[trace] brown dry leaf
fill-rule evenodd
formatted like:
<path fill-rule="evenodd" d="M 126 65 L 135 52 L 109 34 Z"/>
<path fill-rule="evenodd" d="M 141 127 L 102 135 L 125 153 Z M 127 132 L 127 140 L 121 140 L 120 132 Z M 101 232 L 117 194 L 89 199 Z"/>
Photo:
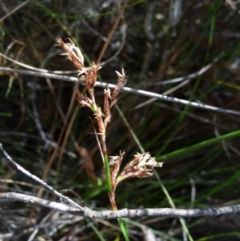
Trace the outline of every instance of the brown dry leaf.
<path fill-rule="evenodd" d="M 96 176 L 94 172 L 94 166 L 92 158 L 90 154 L 87 149 L 77 144 L 79 143 L 75 142 L 74 145 L 80 156 L 82 157 L 83 161 L 83 165 L 81 169 L 85 169 L 86 172 L 89 177 L 93 179 L 96 179 Z"/>

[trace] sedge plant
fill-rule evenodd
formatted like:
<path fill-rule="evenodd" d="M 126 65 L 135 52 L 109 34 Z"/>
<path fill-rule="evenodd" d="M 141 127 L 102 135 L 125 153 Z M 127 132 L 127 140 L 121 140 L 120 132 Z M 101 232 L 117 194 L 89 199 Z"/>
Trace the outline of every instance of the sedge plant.
<path fill-rule="evenodd" d="M 86 88 L 86 93 L 82 93 L 77 86 L 76 89 L 76 99 L 80 106 L 81 107 L 86 107 L 91 109 L 96 120 L 97 137 L 99 137 L 100 149 L 103 160 L 103 166 L 105 171 L 108 189 L 109 200 L 113 210 L 117 210 L 117 207 L 115 195 L 118 184 L 122 181 L 129 178 L 143 178 L 153 176 L 153 168 L 158 167 L 162 167 L 162 163 L 157 162 L 149 153 L 137 153 L 131 161 L 123 168 L 121 166 L 124 155 L 124 152 L 120 152 L 118 156 L 109 156 L 106 143 L 106 132 L 108 124 L 111 120 L 111 111 L 114 105 L 116 104 L 118 96 L 122 88 L 127 82 L 127 78 L 124 69 L 120 72 L 116 71 L 118 80 L 115 89 L 111 92 L 109 88 L 104 90 L 103 108 L 99 107 L 96 102 L 94 92 L 94 88 L 97 78 L 98 72 L 101 68 L 100 64 L 93 63 L 88 67 L 84 67 L 84 57 L 81 51 L 70 38 L 68 43 L 66 43 L 59 37 L 56 40 L 57 44 L 65 50 L 64 56 L 65 54 L 78 70 L 78 78 L 80 82 L 85 84 Z"/>

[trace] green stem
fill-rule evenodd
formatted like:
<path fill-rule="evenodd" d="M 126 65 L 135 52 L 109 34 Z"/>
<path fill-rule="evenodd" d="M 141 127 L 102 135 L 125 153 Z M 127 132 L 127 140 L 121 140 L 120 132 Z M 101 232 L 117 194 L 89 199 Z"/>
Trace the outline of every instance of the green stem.
<path fill-rule="evenodd" d="M 122 220 L 119 218 L 117 219 L 122 232 L 125 240 L 128 241 L 129 241 L 129 238 L 127 230 L 123 221 L 124 220 Z"/>
<path fill-rule="evenodd" d="M 104 167 L 106 176 L 108 191 L 109 195 L 112 191 L 111 179 L 110 172 L 109 163 L 109 159 L 107 155 L 104 155 Z"/>

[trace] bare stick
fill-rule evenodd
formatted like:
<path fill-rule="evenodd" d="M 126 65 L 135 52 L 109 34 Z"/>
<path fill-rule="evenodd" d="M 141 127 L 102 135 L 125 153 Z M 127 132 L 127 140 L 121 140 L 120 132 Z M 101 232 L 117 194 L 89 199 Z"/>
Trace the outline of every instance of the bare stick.
<path fill-rule="evenodd" d="M 152 97 L 166 101 L 180 104 L 187 105 L 194 107 L 208 110 L 218 112 L 229 114 L 238 115 L 240 115 L 240 111 L 239 111 L 217 107 L 212 106 L 200 103 L 190 101 L 168 96 L 165 95 L 152 92 L 134 89 L 129 87 L 124 87 L 123 86 L 122 91 L 135 94 L 142 95 L 148 97 Z M 0 71 L 7 72 L 16 73 L 20 74 L 36 76 L 45 78 L 48 77 L 48 78 L 60 80 L 74 82 L 78 81 L 84 85 L 85 81 L 79 81 L 78 78 L 74 77 L 59 75 L 51 73 L 46 73 L 34 71 L 25 70 L 21 69 L 15 69 L 4 67 L 0 67 Z M 95 86 L 106 88 L 108 87 L 112 89 L 115 89 L 116 85 L 96 81 Z"/>
<path fill-rule="evenodd" d="M 5 159 L 7 161 L 16 169 L 20 172 L 31 179 L 44 187 L 48 190 L 53 193 L 60 198 L 73 206 L 79 210 L 79 211 L 84 212 L 84 207 L 82 207 L 75 202 L 69 198 L 65 196 L 57 191 L 52 187 L 36 176 L 32 174 L 14 161 L 8 154 L 4 149 L 1 143 L 0 144 L 0 151 Z"/>
<path fill-rule="evenodd" d="M 173 217 L 191 217 L 214 216 L 235 213 L 240 212 L 240 205 L 229 206 L 225 207 L 214 208 L 198 209 L 186 209 L 164 208 L 156 208 L 134 209 L 124 209 L 116 211 L 109 210 L 103 211 L 96 211 L 89 208 L 85 208 L 84 212 L 83 212 L 77 208 L 72 207 L 65 204 L 47 200 L 33 196 L 27 195 L 11 192 L 7 193 L 0 193 L 0 202 L 13 202 L 18 201 L 27 203 L 31 204 L 35 204 L 52 209 L 53 210 L 62 212 L 69 213 L 80 216 L 89 217 L 95 219 L 107 219 L 126 218 L 149 217 L 164 217 L 168 218 Z"/>

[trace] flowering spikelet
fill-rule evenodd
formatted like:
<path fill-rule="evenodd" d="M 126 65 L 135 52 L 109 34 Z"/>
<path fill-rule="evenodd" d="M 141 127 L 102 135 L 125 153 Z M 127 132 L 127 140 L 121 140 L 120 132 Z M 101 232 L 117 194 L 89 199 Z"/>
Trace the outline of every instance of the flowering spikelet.
<path fill-rule="evenodd" d="M 127 164 L 123 170 L 118 176 L 115 181 L 116 185 L 123 180 L 129 178 L 142 178 L 149 177 L 153 175 L 153 168 L 158 167 L 162 167 L 163 163 L 156 162 L 155 158 L 151 157 L 152 156 L 148 153 L 143 153 L 141 154 L 137 153 L 134 157 L 134 158 L 131 162 Z"/>
<path fill-rule="evenodd" d="M 120 155 L 118 156 L 112 156 L 111 155 L 109 164 L 111 168 L 111 181 L 113 189 L 115 189 L 117 185 L 116 180 L 117 180 L 117 176 L 122 162 L 124 154 L 125 154 L 124 152 L 120 152 Z"/>
<path fill-rule="evenodd" d="M 56 38 L 57 45 L 61 46 L 66 52 L 61 55 L 66 55 L 69 60 L 73 62 L 77 69 L 81 71 L 84 67 L 84 58 L 81 52 L 81 51 L 74 43 L 71 39 L 69 39 L 70 43 L 64 43 L 64 41 L 59 37 Z"/>
<path fill-rule="evenodd" d="M 95 117 L 97 121 L 98 125 L 98 127 L 100 134 L 105 136 L 105 128 L 102 117 L 103 115 L 103 114 L 100 107 L 97 107 L 96 111 L 95 112 Z"/>
<path fill-rule="evenodd" d="M 85 70 L 84 70 L 79 73 L 79 75 L 83 75 L 83 74 L 85 75 L 86 87 L 88 91 L 92 91 L 96 81 L 97 77 L 97 73 L 100 68 L 101 70 L 101 66 L 96 64 L 93 62 L 91 66 L 89 68 L 85 68 Z"/>
<path fill-rule="evenodd" d="M 115 88 L 112 95 L 112 100 L 110 106 L 110 110 L 116 102 L 117 101 L 117 97 L 119 93 L 123 87 L 127 82 L 127 80 L 124 69 L 122 69 L 122 73 L 121 73 L 117 71 L 115 71 L 118 77 L 118 83 Z"/>
<path fill-rule="evenodd" d="M 75 88 L 76 92 L 76 98 L 79 103 L 82 107 L 85 107 L 92 108 L 93 104 L 92 100 L 90 99 L 86 96 L 81 93 L 78 88 Z"/>

